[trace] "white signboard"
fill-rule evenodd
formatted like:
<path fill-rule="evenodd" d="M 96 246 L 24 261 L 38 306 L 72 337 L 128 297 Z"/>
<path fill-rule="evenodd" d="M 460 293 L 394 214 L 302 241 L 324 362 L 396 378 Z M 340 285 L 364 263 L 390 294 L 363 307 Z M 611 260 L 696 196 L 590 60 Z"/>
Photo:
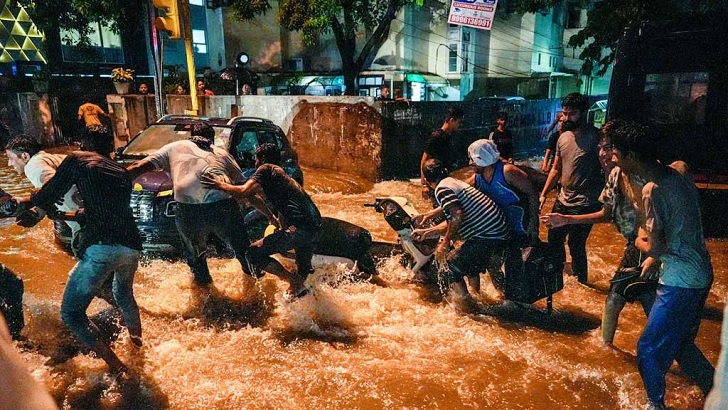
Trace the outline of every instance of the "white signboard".
<path fill-rule="evenodd" d="M 448 19 L 449 23 L 454 24 L 482 29 L 490 30 L 497 4 L 497 0 L 453 0 Z"/>

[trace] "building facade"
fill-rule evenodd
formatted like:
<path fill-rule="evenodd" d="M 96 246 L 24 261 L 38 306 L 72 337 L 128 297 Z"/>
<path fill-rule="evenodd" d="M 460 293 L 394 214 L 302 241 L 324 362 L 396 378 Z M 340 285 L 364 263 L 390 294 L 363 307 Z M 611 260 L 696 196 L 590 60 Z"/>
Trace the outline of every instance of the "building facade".
<path fill-rule="evenodd" d="M 569 38 L 585 26 L 588 8 L 581 1 L 565 0 L 555 7 L 536 13 L 519 14 L 514 12 L 512 0 L 500 0 L 491 31 L 447 24 L 447 10 L 441 10 L 435 15 L 428 9 L 411 6 L 404 8 L 392 23 L 389 35 L 359 80 L 359 94 L 376 96 L 380 85 L 389 84 L 394 92 L 411 100 L 468 99 L 481 97 L 518 95 L 529 98 L 557 98 L 575 90 L 590 95 L 607 94 L 611 70 L 603 77 L 579 75 L 582 62 L 578 57 L 582 51 L 568 46 Z M 250 69 L 259 72 L 339 73 L 341 64 L 332 34 L 320 36 L 316 44 L 305 47 L 299 33 L 286 31 L 276 20 L 278 3 L 272 0 L 273 11 L 253 21 L 240 22 L 224 9 L 225 39 L 229 62 L 238 51 L 244 51 L 251 56 Z"/>

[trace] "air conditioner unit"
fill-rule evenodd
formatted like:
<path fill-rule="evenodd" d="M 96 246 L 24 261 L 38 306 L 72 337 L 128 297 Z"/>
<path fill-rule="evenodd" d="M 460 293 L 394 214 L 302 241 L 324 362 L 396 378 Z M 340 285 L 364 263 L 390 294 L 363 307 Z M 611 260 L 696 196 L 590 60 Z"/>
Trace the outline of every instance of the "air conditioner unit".
<path fill-rule="evenodd" d="M 303 70 L 303 58 L 293 58 L 287 60 L 287 67 L 288 69 L 293 71 L 302 72 Z"/>

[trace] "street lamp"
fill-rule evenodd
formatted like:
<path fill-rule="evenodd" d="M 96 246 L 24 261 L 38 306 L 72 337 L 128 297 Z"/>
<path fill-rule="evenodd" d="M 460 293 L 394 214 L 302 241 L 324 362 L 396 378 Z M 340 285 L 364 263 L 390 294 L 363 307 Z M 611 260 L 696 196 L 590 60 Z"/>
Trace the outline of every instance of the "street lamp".
<path fill-rule="evenodd" d="M 235 82 L 236 92 L 236 96 L 240 96 L 239 77 L 240 72 L 239 68 L 245 66 L 249 62 L 249 58 L 248 54 L 244 52 L 240 52 L 237 56 L 235 61 L 236 69 Z"/>

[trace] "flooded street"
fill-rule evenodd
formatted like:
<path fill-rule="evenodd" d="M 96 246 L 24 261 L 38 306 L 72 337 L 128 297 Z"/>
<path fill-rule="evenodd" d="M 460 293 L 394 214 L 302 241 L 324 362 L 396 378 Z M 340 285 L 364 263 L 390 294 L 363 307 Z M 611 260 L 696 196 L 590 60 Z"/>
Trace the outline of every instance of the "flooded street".
<path fill-rule="evenodd" d="M 622 313 L 613 349 L 602 345 L 599 326 L 610 279 L 622 253 L 625 242 L 611 225 L 596 225 L 588 242 L 589 286 L 580 285 L 574 277 L 566 276 L 564 290 L 554 295 L 554 314 L 546 315 L 544 301 L 537 302 L 532 312 L 497 305 L 502 299 L 485 274 L 476 312 L 464 313 L 438 296 L 437 292 L 409 282 L 412 274 L 401 266 L 397 255 L 381 260 L 377 268 L 385 285 L 351 282 L 349 269 L 340 265 L 318 270 L 309 280 L 315 292 L 293 304 L 282 299 L 286 284 L 269 275 L 258 281 L 243 276 L 235 259 L 210 259 L 214 290 L 209 298 L 201 296 L 192 285 L 190 270 L 182 261 L 146 260 L 137 272 L 134 289 L 141 311 L 145 346 L 135 351 L 125 331 L 113 347 L 135 376 L 123 383 L 109 379 L 103 361 L 72 352 L 74 346 L 60 321 L 59 308 L 67 273 L 76 261 L 53 242 L 52 225 L 47 219 L 31 230 L 15 226 L 12 220 L 0 220 L 0 261 L 25 280 L 26 327 L 23 334 L 27 338 L 22 355 L 34 376 L 64 408 L 203 409 L 406 409 L 433 408 L 520 409 L 641 409 L 647 401 L 635 361 L 636 341 L 646 320 L 639 305 L 627 305 Z M 306 187 L 323 215 L 342 219 L 369 229 L 376 241 L 393 241 L 397 238 L 379 213 L 363 206 L 378 196 L 405 196 L 422 212 L 429 207 L 420 197 L 420 187 L 407 181 L 387 181 L 374 184 L 346 175 L 305 169 Z M 708 241 L 716 276 L 705 310 L 697 343 L 714 365 L 718 359 L 723 305 L 728 294 L 728 240 Z M 667 404 L 677 410 L 702 408 L 701 391 L 674 368 L 667 376 Z M 0 187 L 14 193 L 27 193 L 29 185 L 17 177 L 0 154 Z M 103 310 L 106 302 L 94 301 L 92 311 Z"/>

